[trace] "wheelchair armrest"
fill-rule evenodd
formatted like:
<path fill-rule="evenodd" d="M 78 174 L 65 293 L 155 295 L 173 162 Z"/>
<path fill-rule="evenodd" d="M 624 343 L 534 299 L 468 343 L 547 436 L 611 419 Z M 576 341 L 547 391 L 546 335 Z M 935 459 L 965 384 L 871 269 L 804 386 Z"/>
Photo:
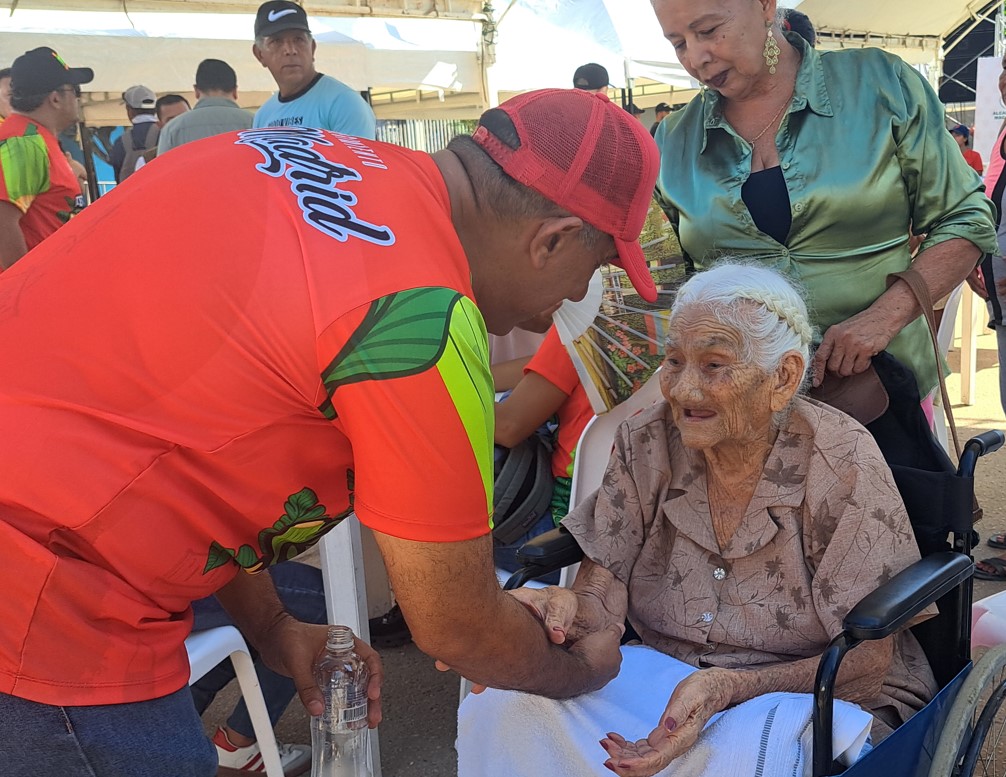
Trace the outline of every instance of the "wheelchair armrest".
<path fill-rule="evenodd" d="M 583 558 L 583 552 L 567 529 L 561 526 L 532 538 L 517 551 L 516 559 L 521 565 L 521 569 L 514 573 L 503 587 L 508 590 L 521 586 L 529 580 L 541 577 L 550 572 L 578 562 Z"/>
<path fill-rule="evenodd" d="M 846 616 L 843 623 L 844 631 L 853 639 L 859 641 L 882 639 L 896 632 L 923 609 L 970 577 L 975 566 L 967 555 L 947 551 L 929 555 L 900 572 L 884 584 L 863 598 Z"/>
<path fill-rule="evenodd" d="M 583 557 L 583 553 L 572 534 L 565 527 L 561 526 L 533 538 L 523 545 L 516 554 L 517 561 L 524 566 L 533 566 L 537 570 L 552 571 L 577 562 Z"/>

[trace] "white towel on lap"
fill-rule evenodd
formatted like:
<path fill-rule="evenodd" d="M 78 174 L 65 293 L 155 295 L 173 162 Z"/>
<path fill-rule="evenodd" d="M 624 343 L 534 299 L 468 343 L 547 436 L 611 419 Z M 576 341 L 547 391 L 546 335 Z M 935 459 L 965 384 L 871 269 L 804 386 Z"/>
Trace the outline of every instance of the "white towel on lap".
<path fill-rule="evenodd" d="M 648 647 L 622 647 L 623 661 L 619 676 L 600 691 L 562 702 L 522 693 L 491 690 L 466 697 L 459 710 L 458 735 L 459 777 L 528 777 L 547 774 L 551 777 L 611 777 L 603 762 L 608 758 L 598 741 L 612 730 L 630 739 L 645 738 L 657 724 L 675 685 L 696 669 Z M 694 746 L 659 773 L 661 777 L 719 777 L 723 775 L 769 777 L 811 774 L 811 694 L 774 693 L 755 698 L 713 717 Z M 839 701 L 834 706 L 834 756 L 848 765 L 856 761 L 871 729 L 872 716 L 855 705 Z"/>

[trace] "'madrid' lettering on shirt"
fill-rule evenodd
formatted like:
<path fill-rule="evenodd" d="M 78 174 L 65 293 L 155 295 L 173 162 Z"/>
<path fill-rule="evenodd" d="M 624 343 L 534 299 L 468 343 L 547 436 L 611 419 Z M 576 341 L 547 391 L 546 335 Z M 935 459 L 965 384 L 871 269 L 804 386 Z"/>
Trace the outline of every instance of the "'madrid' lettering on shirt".
<path fill-rule="evenodd" d="M 358 218 L 352 208 L 358 202 L 355 194 L 338 188 L 342 182 L 363 180 L 360 172 L 326 158 L 314 148 L 315 145 L 334 146 L 318 129 L 299 128 L 295 129 L 255 129 L 240 132 L 236 144 L 250 145 L 259 150 L 265 158 L 264 162 L 256 165 L 256 169 L 273 177 L 284 177 L 291 182 L 291 190 L 296 196 L 306 222 L 325 233 L 343 242 L 351 236 L 379 245 L 393 245 L 396 237 L 387 226 L 372 224 Z"/>

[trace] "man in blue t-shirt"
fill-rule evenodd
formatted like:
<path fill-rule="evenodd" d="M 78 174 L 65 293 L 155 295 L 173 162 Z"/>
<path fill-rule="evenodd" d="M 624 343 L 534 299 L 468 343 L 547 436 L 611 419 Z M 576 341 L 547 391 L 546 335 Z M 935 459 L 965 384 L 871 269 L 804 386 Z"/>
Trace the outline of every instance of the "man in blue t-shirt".
<path fill-rule="evenodd" d="M 256 18 L 253 52 L 257 60 L 270 71 L 279 88 L 255 114 L 254 128 L 277 126 L 301 126 L 329 130 L 374 140 L 377 120 L 369 105 L 357 91 L 332 77 L 317 72 L 314 65 L 316 45 L 309 28 L 306 13 L 301 6 L 289 0 L 270 0 L 259 7 Z"/>

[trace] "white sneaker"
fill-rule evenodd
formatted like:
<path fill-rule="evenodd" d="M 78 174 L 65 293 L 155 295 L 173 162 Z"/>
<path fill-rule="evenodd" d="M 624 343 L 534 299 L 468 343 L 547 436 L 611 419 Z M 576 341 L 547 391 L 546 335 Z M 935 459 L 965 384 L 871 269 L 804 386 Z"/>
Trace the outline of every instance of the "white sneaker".
<path fill-rule="evenodd" d="M 219 726 L 212 739 L 217 751 L 220 767 L 253 773 L 265 773 L 265 765 L 257 742 L 245 747 L 238 747 L 230 741 L 225 730 Z M 310 746 L 285 744 L 277 742 L 280 759 L 285 777 L 296 777 L 309 770 L 311 761 L 311 750 Z"/>

